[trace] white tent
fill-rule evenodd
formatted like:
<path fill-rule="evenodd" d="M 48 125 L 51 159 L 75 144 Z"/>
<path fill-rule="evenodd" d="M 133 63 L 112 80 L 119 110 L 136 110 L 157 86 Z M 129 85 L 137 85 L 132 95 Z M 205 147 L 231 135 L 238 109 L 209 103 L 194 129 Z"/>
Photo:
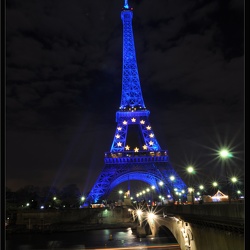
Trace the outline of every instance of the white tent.
<path fill-rule="evenodd" d="M 220 190 L 218 190 L 215 195 L 211 197 L 213 201 L 224 201 L 228 200 L 228 195 L 223 194 Z"/>

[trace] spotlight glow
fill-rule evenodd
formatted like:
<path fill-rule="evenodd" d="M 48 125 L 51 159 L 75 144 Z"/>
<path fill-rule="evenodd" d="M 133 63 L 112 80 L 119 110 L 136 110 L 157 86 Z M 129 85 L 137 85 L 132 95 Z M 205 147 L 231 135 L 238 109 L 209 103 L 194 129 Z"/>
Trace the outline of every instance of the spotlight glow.
<path fill-rule="evenodd" d="M 148 212 L 147 217 L 149 220 L 152 220 L 156 218 L 156 215 L 152 212 Z"/>

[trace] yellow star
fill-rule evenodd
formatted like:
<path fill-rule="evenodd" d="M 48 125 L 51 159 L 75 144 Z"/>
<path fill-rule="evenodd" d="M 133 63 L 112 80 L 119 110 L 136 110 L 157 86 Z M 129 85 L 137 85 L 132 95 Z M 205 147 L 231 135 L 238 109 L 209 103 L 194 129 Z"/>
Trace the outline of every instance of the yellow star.
<path fill-rule="evenodd" d="M 149 136 L 151 137 L 149 138 L 153 138 L 154 136 L 154 134 L 152 132 Z"/>
<path fill-rule="evenodd" d="M 128 145 L 124 148 L 127 150 L 131 149 L 130 148 Z"/>
<path fill-rule="evenodd" d="M 149 130 L 152 128 L 149 126 L 147 126 L 146 129 Z"/>
<path fill-rule="evenodd" d="M 140 151 L 138 150 L 140 149 L 136 147 L 134 150 L 136 152 Z"/>
<path fill-rule="evenodd" d="M 127 121 L 124 120 L 123 123 L 125 125 L 127 125 Z"/>
<path fill-rule="evenodd" d="M 146 150 L 147 148 L 146 144 L 145 146 L 144 144 L 143 149 Z"/>
<path fill-rule="evenodd" d="M 155 142 L 151 141 L 148 143 L 152 146 L 154 143 Z"/>
<path fill-rule="evenodd" d="M 134 118 L 131 119 L 132 122 L 136 122 L 136 119 Z"/>
<path fill-rule="evenodd" d="M 117 144 L 118 147 L 121 147 L 122 145 L 121 141 L 120 143 L 119 141 Z"/>
<path fill-rule="evenodd" d="M 120 135 L 118 133 L 115 137 L 118 139 L 119 137 L 120 139 Z"/>
<path fill-rule="evenodd" d="M 120 127 L 118 127 L 117 130 L 120 131 L 123 129 Z"/>
<path fill-rule="evenodd" d="M 145 124 L 145 121 L 143 120 L 140 121 L 141 124 Z"/>

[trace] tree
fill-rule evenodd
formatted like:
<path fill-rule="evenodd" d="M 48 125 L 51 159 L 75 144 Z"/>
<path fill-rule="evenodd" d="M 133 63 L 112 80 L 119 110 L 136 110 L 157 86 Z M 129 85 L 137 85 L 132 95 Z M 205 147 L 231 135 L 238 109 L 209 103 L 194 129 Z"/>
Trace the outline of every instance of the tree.
<path fill-rule="evenodd" d="M 63 187 L 60 193 L 60 197 L 62 201 L 62 205 L 66 205 L 68 207 L 79 207 L 80 201 L 81 193 L 79 189 L 76 184 L 70 184 L 64 187 Z"/>

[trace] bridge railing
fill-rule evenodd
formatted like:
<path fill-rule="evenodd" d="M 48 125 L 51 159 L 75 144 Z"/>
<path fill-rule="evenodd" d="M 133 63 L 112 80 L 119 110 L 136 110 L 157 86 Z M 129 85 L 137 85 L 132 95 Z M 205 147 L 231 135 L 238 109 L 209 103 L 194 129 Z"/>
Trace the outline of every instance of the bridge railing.
<path fill-rule="evenodd" d="M 205 204 L 197 205 L 178 205 L 166 206 L 159 208 L 159 209 L 163 210 L 165 214 L 177 214 L 179 215 L 184 214 L 206 216 L 212 216 L 221 217 L 234 218 L 243 219 L 245 218 L 245 214 L 244 203 L 230 203 L 232 204 L 226 203 L 203 203 Z"/>

